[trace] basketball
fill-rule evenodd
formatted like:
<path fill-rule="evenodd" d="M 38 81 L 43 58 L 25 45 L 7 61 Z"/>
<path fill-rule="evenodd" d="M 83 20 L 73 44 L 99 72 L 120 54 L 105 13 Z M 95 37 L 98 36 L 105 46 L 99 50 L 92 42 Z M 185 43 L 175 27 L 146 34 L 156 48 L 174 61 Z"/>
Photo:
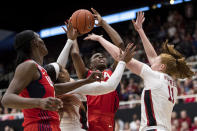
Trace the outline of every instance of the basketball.
<path fill-rule="evenodd" d="M 85 9 L 81 9 L 76 11 L 72 14 L 71 19 L 72 26 L 81 34 L 84 34 L 90 32 L 94 27 L 95 22 L 93 14 L 89 11 Z"/>

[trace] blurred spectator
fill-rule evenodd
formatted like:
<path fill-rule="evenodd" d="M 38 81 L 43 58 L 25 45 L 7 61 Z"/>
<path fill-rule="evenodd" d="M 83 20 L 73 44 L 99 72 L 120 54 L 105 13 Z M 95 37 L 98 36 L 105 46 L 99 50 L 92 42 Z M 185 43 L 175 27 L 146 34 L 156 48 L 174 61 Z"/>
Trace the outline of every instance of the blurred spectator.
<path fill-rule="evenodd" d="M 180 113 L 180 117 L 179 122 L 180 123 L 186 122 L 189 127 L 191 127 L 191 121 L 190 117 L 188 117 L 186 110 L 182 110 Z M 184 124 L 180 126 L 186 127 L 186 125 Z"/>
<path fill-rule="evenodd" d="M 11 127 L 7 125 L 6 127 L 5 125 L 4 131 L 13 131 L 15 130 Z"/>
<path fill-rule="evenodd" d="M 181 126 L 180 131 L 189 131 L 189 126 L 187 122 L 185 121 L 184 120 L 181 124 Z"/>
<path fill-rule="evenodd" d="M 197 116 L 195 117 L 194 118 L 194 122 L 191 129 L 189 130 L 192 131 L 197 131 Z"/>

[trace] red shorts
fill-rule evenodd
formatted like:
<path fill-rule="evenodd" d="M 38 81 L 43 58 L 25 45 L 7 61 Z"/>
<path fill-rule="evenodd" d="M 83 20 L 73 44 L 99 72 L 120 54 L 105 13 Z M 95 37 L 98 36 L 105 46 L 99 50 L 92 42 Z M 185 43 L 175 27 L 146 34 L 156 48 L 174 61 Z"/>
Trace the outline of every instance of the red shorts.
<path fill-rule="evenodd" d="M 115 125 L 114 118 L 114 114 L 112 113 L 101 113 L 91 112 L 91 117 L 92 118 L 88 119 L 88 122 L 89 126 L 88 131 L 114 131 Z"/>
<path fill-rule="evenodd" d="M 54 124 L 50 124 L 49 126 L 49 124 L 37 123 L 35 124 L 30 124 L 24 127 L 24 131 L 61 131 L 59 125 Z"/>

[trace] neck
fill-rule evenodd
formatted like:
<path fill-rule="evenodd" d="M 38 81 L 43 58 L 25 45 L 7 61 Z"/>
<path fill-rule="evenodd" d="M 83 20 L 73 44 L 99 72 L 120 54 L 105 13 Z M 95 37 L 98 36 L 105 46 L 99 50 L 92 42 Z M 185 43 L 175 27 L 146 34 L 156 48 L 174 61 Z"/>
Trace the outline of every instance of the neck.
<path fill-rule="evenodd" d="M 40 65 L 43 65 L 43 60 L 44 56 L 38 55 L 31 55 L 31 59 L 32 59 Z"/>

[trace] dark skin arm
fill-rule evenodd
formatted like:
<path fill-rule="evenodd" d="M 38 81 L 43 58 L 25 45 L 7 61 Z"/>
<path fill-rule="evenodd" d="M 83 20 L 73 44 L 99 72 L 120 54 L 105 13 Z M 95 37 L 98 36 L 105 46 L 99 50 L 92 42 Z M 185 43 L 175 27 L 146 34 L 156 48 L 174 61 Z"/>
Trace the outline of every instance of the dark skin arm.
<path fill-rule="evenodd" d="M 83 79 L 86 78 L 87 72 L 88 72 L 88 68 L 85 66 L 84 62 L 81 57 L 79 53 L 79 49 L 78 45 L 77 40 L 75 40 L 71 50 L 71 55 L 72 59 L 76 72 L 79 79 Z"/>
<path fill-rule="evenodd" d="M 112 41 L 115 45 L 123 50 L 125 49 L 123 40 L 122 39 L 118 33 L 104 20 L 103 20 L 101 16 L 95 9 L 91 8 L 92 12 L 93 11 L 95 19 L 98 20 L 98 24 L 95 25 L 100 26 L 102 26 L 107 33 L 110 37 Z M 115 70 L 116 66 L 118 62 L 116 61 L 114 61 L 114 62 L 111 67 L 112 67 L 112 70 Z"/>
<path fill-rule="evenodd" d="M 6 92 L 1 101 L 4 107 L 21 109 L 40 108 L 46 110 L 58 110 L 62 105 L 61 101 L 59 99 L 51 97 L 45 98 L 25 98 L 18 95 L 19 94 L 20 94 L 22 90 L 28 86 L 32 81 L 39 79 L 40 75 L 37 68 L 35 63 L 31 61 L 27 61 L 29 62 L 25 62 L 19 65 L 16 69 L 14 77 L 9 86 Z"/>

